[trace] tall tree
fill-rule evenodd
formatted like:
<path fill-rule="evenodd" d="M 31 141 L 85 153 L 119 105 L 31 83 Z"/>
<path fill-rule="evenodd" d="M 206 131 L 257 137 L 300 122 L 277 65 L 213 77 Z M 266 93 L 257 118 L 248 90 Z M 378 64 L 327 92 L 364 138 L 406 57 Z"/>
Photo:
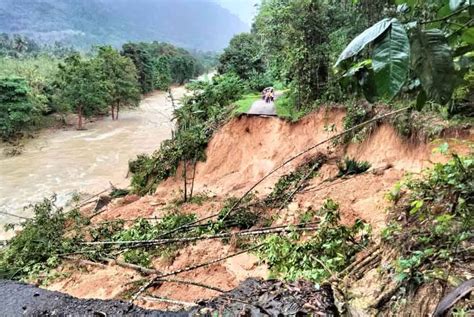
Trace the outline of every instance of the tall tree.
<path fill-rule="evenodd" d="M 30 89 L 25 79 L 10 77 L 6 77 L 4 78 L 0 78 L 0 136 L 4 139 L 8 139 L 13 137 L 32 124 L 39 115 L 38 111 L 35 107 L 29 96 Z"/>
<path fill-rule="evenodd" d="M 151 92 L 154 88 L 154 69 L 151 54 L 139 44 L 131 43 L 127 44 L 123 45 L 122 55 L 130 58 L 134 63 L 138 73 L 138 81 L 139 81 L 142 93 L 146 93 Z"/>
<path fill-rule="evenodd" d="M 310 105 L 315 99 L 319 98 L 326 92 L 331 73 L 330 54 L 331 34 L 347 24 L 347 21 L 355 21 L 351 14 L 352 7 L 348 5 L 346 10 L 341 10 L 341 4 L 336 4 L 332 1 L 306 0 L 267 0 L 262 2 L 261 8 L 255 22 L 253 30 L 262 46 L 264 54 L 267 60 L 267 64 L 274 76 L 289 83 L 298 100 L 300 106 Z"/>
<path fill-rule="evenodd" d="M 110 96 L 110 91 L 111 87 L 110 82 L 105 80 L 101 71 L 100 65 L 96 59 L 92 60 L 84 60 L 80 55 L 76 54 L 67 58 L 64 63 L 59 66 L 59 78 L 58 100 L 66 105 L 78 115 L 77 129 L 83 130 L 83 118 L 98 113 L 103 112 L 107 107 Z"/>
<path fill-rule="evenodd" d="M 136 67 L 128 57 L 122 56 L 114 49 L 110 46 L 99 47 L 98 59 L 104 79 L 108 81 L 110 85 L 110 94 L 111 112 L 112 120 L 118 120 L 119 113 L 121 106 L 130 107 L 134 107 L 138 106 L 140 99 L 140 93 Z"/>
<path fill-rule="evenodd" d="M 222 74 L 228 72 L 234 72 L 242 79 L 246 80 L 256 73 L 263 73 L 265 70 L 265 66 L 261 55 L 262 55 L 259 43 L 255 34 L 245 33 L 237 35 L 231 40 L 229 45 L 219 59 L 219 63 L 218 72 Z"/>

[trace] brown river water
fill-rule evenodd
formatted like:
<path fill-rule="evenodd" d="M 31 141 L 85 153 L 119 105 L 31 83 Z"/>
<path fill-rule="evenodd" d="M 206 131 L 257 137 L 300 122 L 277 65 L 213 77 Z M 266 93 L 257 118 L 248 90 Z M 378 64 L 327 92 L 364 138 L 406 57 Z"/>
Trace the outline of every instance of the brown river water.
<path fill-rule="evenodd" d="M 0 155 L 0 211 L 22 216 L 29 216 L 29 211 L 23 210 L 23 206 L 40 200 L 47 195 L 57 194 L 59 204 L 63 204 L 70 199 L 75 192 L 83 194 L 93 194 L 108 188 L 111 181 L 114 185 L 126 187 L 130 181 L 127 177 L 128 161 L 141 153 L 151 153 L 158 148 L 161 142 L 170 137 L 173 126 L 171 120 L 173 107 L 165 92 L 155 92 L 145 97 L 137 110 L 122 110 L 118 121 L 113 121 L 108 117 L 86 125 L 87 130 L 81 131 L 70 129 L 43 132 L 38 137 L 27 142 L 23 154 L 11 158 Z M 3 224 L 19 222 L 18 218 L 0 214 L 0 239 L 4 235 Z M 175 99 L 184 96 L 185 88 L 179 87 L 172 90 Z"/>

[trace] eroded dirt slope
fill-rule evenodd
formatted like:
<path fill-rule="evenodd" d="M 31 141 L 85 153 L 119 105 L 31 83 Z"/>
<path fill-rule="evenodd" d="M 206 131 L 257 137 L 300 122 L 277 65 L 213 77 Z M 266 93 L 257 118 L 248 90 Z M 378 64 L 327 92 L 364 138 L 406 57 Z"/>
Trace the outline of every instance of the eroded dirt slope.
<path fill-rule="evenodd" d="M 306 158 L 320 152 L 329 157 L 327 162 L 304 190 L 297 194 L 288 207 L 273 214 L 273 225 L 295 223 L 299 215 L 310 209 L 317 210 L 325 199 L 331 198 L 340 204 L 343 223 L 352 223 L 357 217 L 370 223 L 376 232 L 383 228 L 387 203 L 384 196 L 405 173 L 417 173 L 437 161 L 447 160 L 442 156 L 431 151 L 442 142 L 449 142 L 450 148 L 462 153 L 468 151 L 467 141 L 473 141 L 472 132 L 465 140 L 447 139 L 428 144 L 416 144 L 405 141 L 398 136 L 394 128 L 387 124 L 381 124 L 364 142 L 346 147 L 335 147 L 330 143 L 314 150 L 296 160 L 270 177 L 256 189 L 259 196 L 269 193 L 280 176 L 292 170 Z M 231 120 L 214 136 L 206 152 L 207 160 L 197 165 L 195 185 L 195 193 L 205 192 L 210 198 L 199 204 L 185 204 L 178 208 L 185 213 L 195 213 L 199 219 L 220 211 L 226 197 L 242 194 L 263 176 L 292 156 L 334 134 L 327 131 L 326 127 L 333 125 L 340 131 L 344 113 L 338 109 L 320 111 L 312 114 L 295 124 L 290 123 L 274 118 L 244 117 Z M 112 265 L 101 267 L 86 267 L 81 271 L 76 271 L 70 276 L 49 286 L 50 289 L 63 291 L 79 297 L 109 299 L 120 297 L 132 283 L 143 278 L 135 271 Z M 161 183 L 155 194 L 141 198 L 132 196 L 114 201 L 103 214 L 96 218 L 95 222 L 110 219 L 133 219 L 139 217 L 162 217 L 171 210 L 167 207 L 172 200 L 179 197 L 182 183 L 178 176 Z M 249 277 L 268 277 L 268 270 L 254 255 L 246 254 L 212 265 L 179 275 L 178 277 L 215 286 L 225 291 L 230 290 Z M 180 249 L 172 258 L 161 258 L 153 261 L 153 267 L 163 272 L 169 272 L 205 262 L 235 252 L 236 246 L 218 241 L 203 241 Z M 151 290 L 153 295 L 189 302 L 216 297 L 219 293 L 194 286 L 171 283 L 165 283 Z M 371 163 L 371 169 L 366 173 L 337 179 L 337 164 L 345 155 Z M 139 305 L 156 308 L 171 308 L 168 304 L 140 301 Z"/>

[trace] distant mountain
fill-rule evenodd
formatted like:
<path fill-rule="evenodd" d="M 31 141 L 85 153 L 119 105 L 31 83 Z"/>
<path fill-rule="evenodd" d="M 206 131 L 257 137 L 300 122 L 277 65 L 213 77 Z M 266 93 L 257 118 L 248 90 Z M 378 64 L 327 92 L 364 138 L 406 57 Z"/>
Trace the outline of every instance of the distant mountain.
<path fill-rule="evenodd" d="M 249 26 L 227 10 L 210 0 L 0 0 L 0 32 L 9 33 L 19 33 L 43 42 L 51 43 L 57 41 L 80 47 L 87 47 L 93 44 L 107 44 L 120 45 L 128 41 L 163 41 L 187 48 L 203 50 L 220 50 L 226 47 L 231 37 L 235 34 L 248 31 Z"/>

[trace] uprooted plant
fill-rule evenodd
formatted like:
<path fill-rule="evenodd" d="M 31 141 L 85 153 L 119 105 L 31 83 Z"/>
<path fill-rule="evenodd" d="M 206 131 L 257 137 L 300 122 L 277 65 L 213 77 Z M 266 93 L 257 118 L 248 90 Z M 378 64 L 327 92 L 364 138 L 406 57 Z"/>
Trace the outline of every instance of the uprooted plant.
<path fill-rule="evenodd" d="M 345 226 L 340 224 L 340 214 L 338 204 L 328 198 L 317 214 L 320 219 L 319 229 L 314 235 L 302 241 L 302 236 L 296 232 L 287 236 L 280 236 L 276 235 L 268 237 L 260 249 L 259 254 L 262 260 L 268 264 L 274 276 L 290 280 L 295 280 L 303 278 L 319 282 L 344 269 L 353 259 L 356 253 L 368 244 L 370 237 L 370 226 L 358 219 L 352 227 Z"/>
<path fill-rule="evenodd" d="M 343 161 L 338 163 L 337 166 L 339 170 L 338 177 L 341 177 L 347 175 L 351 175 L 360 174 L 366 172 L 371 166 L 370 162 L 364 161 L 357 161 L 357 160 L 353 158 L 346 157 Z"/>
<path fill-rule="evenodd" d="M 290 201 L 292 197 L 297 191 L 302 189 L 306 185 L 307 181 L 316 176 L 318 171 L 327 160 L 326 156 L 322 154 L 318 154 L 297 167 L 294 171 L 282 176 L 275 185 L 272 192 L 262 201 L 269 207 L 278 208 L 276 207 L 281 207 Z"/>
<path fill-rule="evenodd" d="M 73 230 L 84 225 L 84 218 L 76 211 L 65 214 L 62 208 L 59 208 L 55 205 L 56 197 L 52 197 L 34 205 L 30 206 L 34 214 L 33 218 L 27 220 L 21 224 L 20 232 L 11 239 L 6 247 L 0 250 L 0 277 L 11 279 L 22 279 L 35 277 L 41 274 L 45 274 L 51 269 L 55 268 L 60 262 L 60 256 L 69 252 L 73 252 L 76 248 L 77 243 L 81 238 L 78 232 L 66 234 L 66 226 L 70 226 Z M 10 225 L 9 229 L 13 229 Z"/>

